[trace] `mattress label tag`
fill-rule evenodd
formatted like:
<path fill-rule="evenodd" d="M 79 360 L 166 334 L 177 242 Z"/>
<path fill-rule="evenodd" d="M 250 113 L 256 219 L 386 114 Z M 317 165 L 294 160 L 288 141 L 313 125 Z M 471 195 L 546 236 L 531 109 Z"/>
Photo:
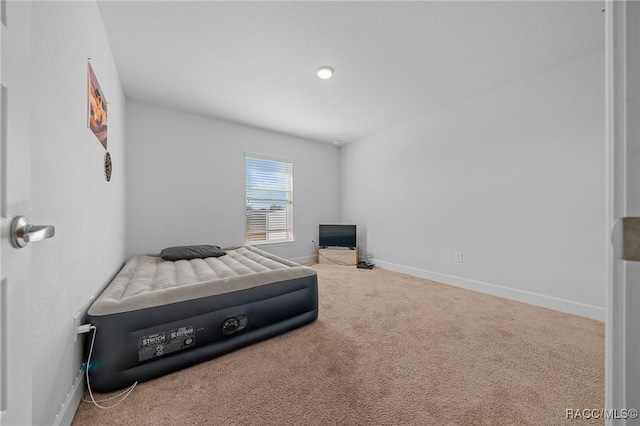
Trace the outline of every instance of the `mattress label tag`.
<path fill-rule="evenodd" d="M 182 327 L 168 331 L 155 333 L 141 337 L 138 341 L 139 362 L 158 357 L 195 346 L 195 327 L 192 325 Z"/>

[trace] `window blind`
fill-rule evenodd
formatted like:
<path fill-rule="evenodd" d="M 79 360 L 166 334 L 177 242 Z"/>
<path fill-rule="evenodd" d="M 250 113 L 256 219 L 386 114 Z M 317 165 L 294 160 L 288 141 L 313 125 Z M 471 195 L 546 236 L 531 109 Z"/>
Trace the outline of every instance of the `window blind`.
<path fill-rule="evenodd" d="M 246 211 L 245 240 L 247 244 L 265 242 L 293 241 L 293 166 L 292 162 L 263 158 L 246 153 L 245 158 L 245 181 Z"/>

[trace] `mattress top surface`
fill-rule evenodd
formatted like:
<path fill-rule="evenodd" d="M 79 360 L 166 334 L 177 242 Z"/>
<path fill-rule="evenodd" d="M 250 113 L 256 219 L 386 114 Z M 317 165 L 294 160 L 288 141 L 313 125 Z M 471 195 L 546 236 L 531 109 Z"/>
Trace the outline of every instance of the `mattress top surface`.
<path fill-rule="evenodd" d="M 245 246 L 232 250 L 226 250 L 226 256 L 186 260 L 166 261 L 156 256 L 135 256 L 130 259 L 89 309 L 88 314 L 95 316 L 125 312 L 198 298 L 217 295 L 251 288 L 268 284 L 316 275 L 315 270 L 268 253 L 251 246 Z"/>

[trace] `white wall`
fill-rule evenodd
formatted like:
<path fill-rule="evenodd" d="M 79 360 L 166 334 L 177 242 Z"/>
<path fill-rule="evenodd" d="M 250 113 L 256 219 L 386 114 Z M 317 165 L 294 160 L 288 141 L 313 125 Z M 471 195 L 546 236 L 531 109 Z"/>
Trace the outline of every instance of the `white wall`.
<path fill-rule="evenodd" d="M 24 340 L 33 350 L 33 420 L 35 425 L 48 425 L 53 423 L 80 367 L 82 352 L 82 340 L 74 344 L 73 317 L 77 311 L 86 310 L 90 296 L 96 295 L 121 267 L 125 256 L 125 128 L 125 99 L 97 6 L 94 2 L 34 2 L 32 17 L 33 124 L 32 157 L 32 223 L 56 225 L 56 235 L 52 240 L 32 245 L 33 263 L 33 324 L 37 325 Z M 105 150 L 87 127 L 87 57 L 92 57 L 93 67 L 108 102 L 108 149 L 113 157 L 114 169 L 111 182 L 105 182 L 103 165 Z"/>
<path fill-rule="evenodd" d="M 205 117 L 137 102 L 129 101 L 127 105 L 127 255 L 153 254 L 168 246 L 192 244 L 212 244 L 228 247 L 244 244 L 245 206 L 244 183 L 244 151 L 292 159 L 294 164 L 294 225 L 295 243 L 259 246 L 264 250 L 301 262 L 315 259 L 311 239 L 317 239 L 318 223 L 337 222 L 339 216 L 338 175 L 338 148 L 331 146 Z"/>
<path fill-rule="evenodd" d="M 361 251 L 373 253 L 378 265 L 490 293 L 604 320 L 605 168 L 604 107 L 604 52 L 597 52 L 436 112 L 367 137 L 340 149 L 342 182 L 341 219 L 359 225 Z M 454 251 L 464 252 L 463 263 L 454 263 Z"/>

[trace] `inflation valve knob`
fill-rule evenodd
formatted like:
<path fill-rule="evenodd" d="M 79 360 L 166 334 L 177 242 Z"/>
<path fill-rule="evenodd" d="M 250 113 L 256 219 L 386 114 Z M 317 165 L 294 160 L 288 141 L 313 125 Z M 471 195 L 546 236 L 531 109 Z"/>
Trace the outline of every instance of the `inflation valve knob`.
<path fill-rule="evenodd" d="M 230 335 L 237 331 L 237 330 L 239 326 L 239 320 L 234 317 L 225 320 L 222 325 L 222 330 L 223 334 L 228 335 Z"/>
<path fill-rule="evenodd" d="M 237 315 L 239 316 L 227 318 L 221 325 L 221 330 L 224 335 L 230 335 L 242 330 L 246 327 L 248 323 L 248 319 L 247 315 Z"/>

